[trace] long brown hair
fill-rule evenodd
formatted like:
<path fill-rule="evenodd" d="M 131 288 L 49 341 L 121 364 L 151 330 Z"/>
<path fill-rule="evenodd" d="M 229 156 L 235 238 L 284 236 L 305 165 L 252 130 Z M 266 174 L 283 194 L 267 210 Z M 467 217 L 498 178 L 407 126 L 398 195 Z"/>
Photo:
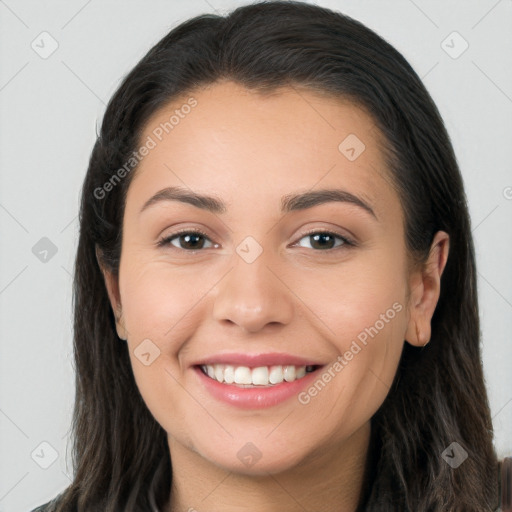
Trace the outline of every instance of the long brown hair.
<path fill-rule="evenodd" d="M 114 318 L 96 256 L 97 247 L 104 265 L 117 275 L 120 261 L 122 223 L 126 193 L 135 169 L 131 171 L 103 197 L 97 192 L 130 158 L 140 143 L 142 129 L 151 115 L 177 97 L 221 79 L 230 79 L 261 93 L 296 85 L 350 100 L 365 108 L 373 117 L 387 142 L 383 150 L 393 185 L 399 193 L 406 222 L 406 241 L 410 254 L 420 261 L 426 259 L 434 234 L 440 229 L 450 234 L 450 253 L 441 283 L 441 295 L 433 317 L 431 342 L 421 350 L 406 343 L 391 391 L 372 419 L 371 447 L 359 510 L 369 512 L 490 511 L 498 507 L 497 460 L 493 444 L 492 426 L 482 367 L 474 250 L 463 182 L 448 134 L 436 106 L 416 73 L 398 51 L 363 24 L 335 11 L 302 2 L 271 1 L 242 6 L 225 16 L 201 15 L 180 24 L 156 44 L 126 76 L 108 104 L 90 160 L 81 198 L 79 242 L 74 272 L 74 351 L 76 367 L 76 399 L 73 417 L 73 481 L 55 500 L 55 511 L 159 511 L 169 498 L 172 475 L 166 433 L 147 409 L 134 380 L 126 344 L 117 337 Z M 468 453 L 468 458 L 454 470 L 441 455 L 455 441 Z"/>

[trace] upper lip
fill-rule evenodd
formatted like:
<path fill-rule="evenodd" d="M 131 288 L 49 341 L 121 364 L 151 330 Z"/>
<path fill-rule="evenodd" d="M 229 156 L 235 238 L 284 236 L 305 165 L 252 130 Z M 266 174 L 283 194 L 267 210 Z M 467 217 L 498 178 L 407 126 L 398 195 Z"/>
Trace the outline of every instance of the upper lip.
<path fill-rule="evenodd" d="M 206 357 L 194 363 L 193 366 L 211 365 L 218 364 L 226 364 L 236 366 L 256 367 L 285 365 L 304 366 L 323 366 L 324 363 L 319 362 L 313 359 L 309 359 L 285 353 L 262 353 L 258 354 L 240 353 L 225 353 Z"/>

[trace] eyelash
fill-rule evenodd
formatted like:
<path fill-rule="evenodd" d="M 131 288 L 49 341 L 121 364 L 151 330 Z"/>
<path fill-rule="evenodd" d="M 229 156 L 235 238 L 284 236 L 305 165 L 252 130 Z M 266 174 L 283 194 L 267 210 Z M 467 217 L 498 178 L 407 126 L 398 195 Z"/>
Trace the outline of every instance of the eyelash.
<path fill-rule="evenodd" d="M 337 249 L 349 248 L 354 247 L 357 245 L 355 241 L 347 237 L 335 232 L 319 229 L 313 229 L 303 234 L 298 241 L 299 241 L 308 236 L 315 234 L 324 234 L 333 236 L 342 240 L 342 244 L 333 248 L 321 250 L 311 249 L 317 252 L 331 253 Z M 157 243 L 158 247 L 170 246 L 174 249 L 180 250 L 191 253 L 199 252 L 204 249 L 195 250 L 183 249 L 172 246 L 171 241 L 180 236 L 185 234 L 200 235 L 204 237 L 211 242 L 211 241 L 207 234 L 198 229 L 184 229 L 162 238 Z"/>

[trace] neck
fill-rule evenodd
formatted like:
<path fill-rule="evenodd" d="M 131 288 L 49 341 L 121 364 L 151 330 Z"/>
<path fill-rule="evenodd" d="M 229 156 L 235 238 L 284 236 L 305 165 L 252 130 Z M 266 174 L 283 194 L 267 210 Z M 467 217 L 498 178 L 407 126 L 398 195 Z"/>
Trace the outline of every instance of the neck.
<path fill-rule="evenodd" d="M 173 477 L 168 512 L 175 512 L 232 512 L 247 509 L 256 512 L 295 512 L 299 510 L 321 510 L 325 512 L 356 512 L 362 491 L 371 430 L 369 421 L 347 439 L 335 447 L 330 445 L 310 454 L 298 465 L 279 473 L 260 475 L 250 475 L 231 472 L 220 468 L 188 448 L 168 438 L 171 456 Z"/>

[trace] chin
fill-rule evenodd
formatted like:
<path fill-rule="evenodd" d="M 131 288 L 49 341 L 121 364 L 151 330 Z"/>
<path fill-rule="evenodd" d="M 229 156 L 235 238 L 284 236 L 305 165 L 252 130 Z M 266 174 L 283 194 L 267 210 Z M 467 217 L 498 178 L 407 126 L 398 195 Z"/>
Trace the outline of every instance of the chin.
<path fill-rule="evenodd" d="M 282 473 L 297 467 L 305 458 L 307 454 L 292 453 L 287 449 L 283 449 L 281 454 L 275 447 L 270 445 L 260 450 L 254 445 L 250 443 L 243 443 L 240 449 L 233 452 L 231 450 L 220 453 L 210 453 L 202 455 L 203 457 L 224 470 L 237 474 L 249 476 L 262 476 Z"/>

